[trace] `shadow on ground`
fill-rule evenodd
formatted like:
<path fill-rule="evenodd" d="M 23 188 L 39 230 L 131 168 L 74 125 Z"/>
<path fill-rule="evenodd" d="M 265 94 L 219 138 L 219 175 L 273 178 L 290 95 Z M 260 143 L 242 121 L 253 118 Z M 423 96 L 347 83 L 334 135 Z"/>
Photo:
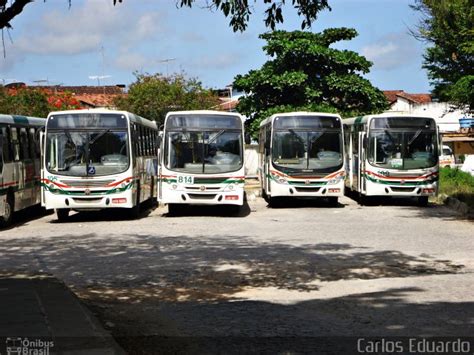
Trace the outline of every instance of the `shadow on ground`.
<path fill-rule="evenodd" d="M 394 278 L 461 273 L 463 267 L 446 260 L 438 260 L 426 255 L 410 255 L 393 250 L 377 250 L 345 244 L 326 243 L 297 246 L 277 243 L 259 243 L 251 238 L 234 236 L 167 237 L 135 234 L 98 236 L 92 233 L 80 236 L 70 235 L 47 238 L 40 237 L 4 240 L 0 246 L 0 268 L 15 272 L 37 271 L 51 274 L 63 280 L 98 316 L 129 353 L 201 352 L 216 343 L 216 352 L 266 352 L 297 351 L 305 341 L 313 342 L 316 336 L 333 335 L 453 335 L 472 334 L 474 303 L 418 303 L 408 299 L 424 291 L 420 288 L 395 289 L 327 299 L 315 299 L 289 304 L 242 300 L 236 293 L 253 288 L 268 288 L 304 292 L 320 290 L 322 281 Z M 256 340 L 255 350 L 244 348 Z M 192 347 L 182 349 L 186 344 Z M 195 349 L 200 344 L 205 347 Z"/>
<path fill-rule="evenodd" d="M 275 197 L 270 202 L 267 207 L 277 209 L 281 209 L 310 208 L 343 208 L 347 205 L 340 202 L 339 201 L 336 205 L 327 199 L 323 198 L 306 198 L 284 197 Z"/>
<path fill-rule="evenodd" d="M 169 211 L 169 205 L 168 208 L 168 212 L 163 215 L 165 217 L 247 217 L 251 212 L 251 208 L 246 200 L 242 206 L 232 205 L 193 205 L 179 204 L 175 205 L 173 209 Z"/>
<path fill-rule="evenodd" d="M 24 225 L 28 225 L 30 222 L 48 215 L 52 214 L 52 211 L 48 211 L 38 205 L 36 206 L 30 207 L 14 213 L 13 217 L 13 221 L 11 225 L 6 228 L 0 228 L 0 232 L 3 231 L 16 228 Z"/>

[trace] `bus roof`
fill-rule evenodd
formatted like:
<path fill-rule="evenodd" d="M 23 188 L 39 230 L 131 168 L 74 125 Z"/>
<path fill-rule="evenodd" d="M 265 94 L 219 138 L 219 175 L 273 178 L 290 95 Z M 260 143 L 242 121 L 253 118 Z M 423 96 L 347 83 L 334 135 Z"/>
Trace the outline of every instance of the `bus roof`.
<path fill-rule="evenodd" d="M 85 114 L 89 113 L 94 114 L 122 114 L 128 117 L 131 122 L 139 123 L 152 128 L 157 129 L 157 125 L 156 122 L 127 111 L 119 110 L 114 110 L 102 108 L 94 108 L 92 109 L 70 110 L 58 111 L 54 111 L 49 113 L 48 118 L 53 115 L 81 114 Z"/>
<path fill-rule="evenodd" d="M 364 124 L 368 122 L 370 120 L 375 118 L 398 117 L 405 117 L 433 119 L 434 121 L 434 117 L 427 115 L 411 114 L 404 112 L 399 112 L 393 111 L 395 112 L 385 112 L 380 114 L 376 114 L 360 116 L 349 118 L 343 120 L 343 124 L 348 125 L 352 125 L 357 122 L 359 124 Z"/>
<path fill-rule="evenodd" d="M 273 114 L 273 115 L 261 121 L 260 126 L 261 127 L 271 122 L 277 117 L 301 116 L 319 116 L 328 117 L 341 118 L 340 115 L 331 113 L 319 112 L 297 111 L 299 112 L 289 112 Z"/>
<path fill-rule="evenodd" d="M 215 110 L 189 110 L 187 111 L 171 111 L 167 113 L 166 118 L 166 119 L 171 115 L 199 115 L 197 114 L 204 115 L 222 115 L 233 116 L 237 116 L 243 119 L 242 115 L 236 112 L 217 111 Z"/>
<path fill-rule="evenodd" d="M 25 125 L 44 126 L 47 119 L 43 118 L 33 117 L 28 116 L 16 115 L 10 115 L 0 114 L 0 123 L 13 124 Z"/>

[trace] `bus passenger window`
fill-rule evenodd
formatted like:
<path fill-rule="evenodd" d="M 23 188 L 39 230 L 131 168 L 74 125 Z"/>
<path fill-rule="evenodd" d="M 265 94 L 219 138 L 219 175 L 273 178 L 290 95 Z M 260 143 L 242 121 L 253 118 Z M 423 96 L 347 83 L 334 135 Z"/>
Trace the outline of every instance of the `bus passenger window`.
<path fill-rule="evenodd" d="M 13 160 L 15 161 L 19 161 L 20 159 L 20 146 L 17 128 L 15 127 L 11 127 L 10 130 L 12 146 L 13 156 Z"/>

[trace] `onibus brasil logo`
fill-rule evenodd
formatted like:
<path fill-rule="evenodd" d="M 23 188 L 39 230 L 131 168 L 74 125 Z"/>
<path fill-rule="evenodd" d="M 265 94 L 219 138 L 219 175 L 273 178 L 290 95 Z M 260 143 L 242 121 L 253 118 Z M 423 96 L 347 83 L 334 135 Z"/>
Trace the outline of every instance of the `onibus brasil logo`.
<path fill-rule="evenodd" d="M 7 337 L 6 340 L 6 355 L 50 355 L 50 348 L 54 348 L 54 342 L 38 339 L 32 339 L 17 337 Z"/>

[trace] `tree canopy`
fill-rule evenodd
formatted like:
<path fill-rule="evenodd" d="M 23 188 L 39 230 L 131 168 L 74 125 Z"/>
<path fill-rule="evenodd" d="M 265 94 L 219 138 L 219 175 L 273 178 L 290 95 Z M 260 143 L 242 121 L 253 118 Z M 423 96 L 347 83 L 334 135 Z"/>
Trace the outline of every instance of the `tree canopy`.
<path fill-rule="evenodd" d="M 132 83 L 126 96 L 116 98 L 115 103 L 118 109 L 126 110 L 155 121 L 159 124 L 162 124 L 166 115 L 169 111 L 184 110 L 209 109 L 219 104 L 218 97 L 210 90 L 203 88 L 201 82 L 194 78 L 188 78 L 183 74 L 176 74 L 169 76 L 164 76 L 160 74 L 136 74 L 136 81 Z"/>
<path fill-rule="evenodd" d="M 463 106 L 467 105 L 474 110 L 474 0 L 416 0 L 412 8 L 423 15 L 417 28 L 412 31 L 415 37 L 428 42 L 431 46 L 425 50 L 423 67 L 427 70 L 433 89 L 434 96 L 440 99 L 456 103 Z"/>
<path fill-rule="evenodd" d="M 246 28 L 253 10 L 252 1 L 246 0 L 202 0 L 203 6 L 213 11 L 221 11 L 225 16 L 230 18 L 230 25 L 234 31 L 244 31 Z M 329 9 L 328 0 L 291 0 L 291 5 L 303 19 L 301 24 L 302 28 L 310 27 L 312 23 L 316 19 L 319 12 L 324 9 Z M 0 29 L 7 28 L 11 28 L 10 22 L 15 17 L 22 13 L 25 6 L 34 0 L 0 0 Z M 277 23 L 283 23 L 284 20 L 283 11 L 285 4 L 290 2 L 289 0 L 254 0 L 253 3 L 262 2 L 266 5 L 264 20 L 266 27 L 274 29 Z M 175 0 L 178 7 L 190 7 L 196 6 L 197 0 Z M 114 5 L 124 2 L 126 0 L 112 0 Z M 72 0 L 65 0 L 71 7 Z M 158 2 L 162 0 L 154 0 Z"/>
<path fill-rule="evenodd" d="M 271 57 L 260 69 L 251 71 L 244 75 L 237 75 L 234 80 L 234 87 L 248 94 L 240 100 L 237 109 L 251 118 L 250 129 L 255 136 L 261 120 L 273 113 L 298 110 L 313 111 L 338 112 L 345 116 L 383 111 L 387 106 L 385 95 L 360 75 L 368 72 L 372 64 L 364 57 L 352 51 L 331 48 L 332 44 L 342 40 L 349 40 L 357 36 L 356 30 L 348 28 L 332 28 L 319 33 L 300 31 L 289 32 L 283 31 L 275 31 L 260 35 L 267 43 L 263 48 L 267 55 Z"/>
<path fill-rule="evenodd" d="M 0 85 L 0 113 L 6 114 L 30 116 L 37 117 L 46 117 L 50 111 L 77 109 L 81 107 L 80 102 L 74 98 L 70 92 L 65 92 L 55 93 L 50 90 L 24 87 L 16 88 L 5 88 Z"/>

